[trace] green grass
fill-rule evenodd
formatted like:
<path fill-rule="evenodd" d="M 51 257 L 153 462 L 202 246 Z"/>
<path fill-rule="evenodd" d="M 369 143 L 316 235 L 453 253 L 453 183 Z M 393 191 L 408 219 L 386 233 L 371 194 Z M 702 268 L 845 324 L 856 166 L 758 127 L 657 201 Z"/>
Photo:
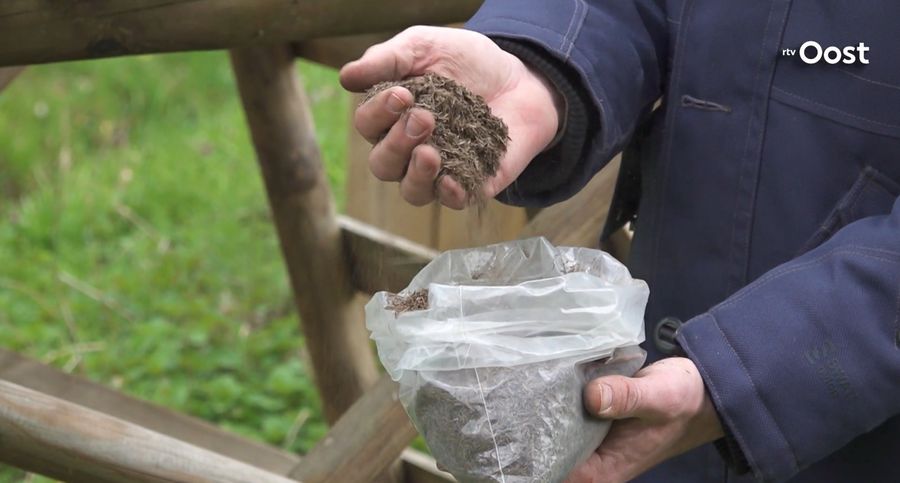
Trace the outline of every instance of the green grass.
<path fill-rule="evenodd" d="M 0 345 L 146 399 L 197 416 L 242 434 L 302 453 L 327 431 L 306 365 L 302 342 L 280 254 L 226 54 L 194 53 L 74 63 L 30 68 L 0 98 Z M 329 178 L 340 205 L 343 199 L 347 97 L 338 86 L 335 71 L 302 64 Z M 9 468 L 0 470 L 0 481 L 20 481 L 30 477 Z"/>

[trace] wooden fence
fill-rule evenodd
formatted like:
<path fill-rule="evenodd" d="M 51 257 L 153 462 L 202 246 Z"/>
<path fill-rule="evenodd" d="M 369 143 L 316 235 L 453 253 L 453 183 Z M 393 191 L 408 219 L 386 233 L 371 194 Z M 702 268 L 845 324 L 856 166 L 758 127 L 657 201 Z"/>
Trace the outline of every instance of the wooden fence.
<path fill-rule="evenodd" d="M 426 238 L 420 244 L 355 219 L 337 215 L 314 134 L 309 104 L 293 64 L 298 55 L 333 67 L 358 56 L 364 48 L 411 24 L 450 24 L 468 19 L 481 2 L 472 0 L 383 0 L 374 8 L 365 0 L 312 0 L 291 2 L 271 0 L 190 0 L 78 1 L 8 0 L 0 3 L 0 92 L 26 65 L 70 60 L 193 50 L 228 49 L 312 362 L 315 379 L 331 430 L 310 453 L 301 457 L 229 434 L 207 423 L 129 397 L 102 386 L 0 349 L 0 461 L 66 481 L 105 482 L 129 481 L 304 482 L 362 483 L 372 481 L 422 483 L 452 482 L 428 457 L 406 448 L 416 433 L 398 402 L 396 385 L 378 372 L 364 327 L 358 295 L 381 290 L 400 290 L 441 249 L 459 242 Z M 497 237 L 545 235 L 552 241 L 594 247 L 607 209 L 616 167 L 605 170 L 576 198 L 528 219 L 522 212 L 518 224 L 505 227 Z M 364 156 L 358 143 L 351 153 Z M 366 182 L 354 174 L 353 183 Z"/>

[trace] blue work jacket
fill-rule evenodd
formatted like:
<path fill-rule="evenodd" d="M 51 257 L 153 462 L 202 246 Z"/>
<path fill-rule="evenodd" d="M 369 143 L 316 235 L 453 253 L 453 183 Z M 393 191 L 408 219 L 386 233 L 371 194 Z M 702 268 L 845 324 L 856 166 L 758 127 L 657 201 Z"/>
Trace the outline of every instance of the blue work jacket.
<path fill-rule="evenodd" d="M 573 195 L 620 150 L 641 175 L 630 268 L 635 276 L 646 280 L 652 289 L 646 317 L 648 342 L 663 318 L 686 320 L 677 340 L 699 368 L 717 412 L 752 469 L 752 475 L 735 475 L 710 445 L 664 463 L 636 480 L 647 482 L 743 482 L 752 480 L 806 482 L 900 482 L 900 145 L 900 0 L 488 0 L 466 27 L 493 37 L 530 42 L 574 71 L 599 117 L 599 126 L 568 181 L 548 195 L 517 194 L 519 204 L 548 204 Z M 828 59 L 811 64 L 784 49 L 796 50 L 814 40 Z M 856 63 L 846 63 L 845 49 L 863 42 L 865 64 L 852 49 Z M 660 346 L 647 342 L 651 361 L 662 356 Z M 804 57 L 813 61 L 817 48 L 808 44 Z"/>

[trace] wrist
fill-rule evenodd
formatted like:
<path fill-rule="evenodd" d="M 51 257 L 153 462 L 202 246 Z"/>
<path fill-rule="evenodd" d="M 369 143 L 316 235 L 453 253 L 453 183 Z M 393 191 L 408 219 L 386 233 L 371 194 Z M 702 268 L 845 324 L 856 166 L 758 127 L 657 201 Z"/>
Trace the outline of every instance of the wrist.
<path fill-rule="evenodd" d="M 542 71 L 518 56 L 511 53 L 506 52 L 515 64 L 516 88 L 527 94 L 521 97 L 526 102 L 518 110 L 524 124 L 532 128 L 532 135 L 528 141 L 533 144 L 533 151 L 536 155 L 551 147 L 563 131 L 565 126 L 566 101 L 564 97 Z"/>

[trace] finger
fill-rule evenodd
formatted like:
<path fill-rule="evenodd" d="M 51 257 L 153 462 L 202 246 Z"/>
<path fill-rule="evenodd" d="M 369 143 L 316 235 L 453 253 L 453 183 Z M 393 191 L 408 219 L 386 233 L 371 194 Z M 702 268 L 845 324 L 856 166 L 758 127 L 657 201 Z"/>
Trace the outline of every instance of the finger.
<path fill-rule="evenodd" d="M 398 181 L 403 177 L 413 149 L 429 136 L 434 128 L 435 121 L 431 113 L 423 109 L 416 108 L 411 110 L 398 121 L 394 125 L 385 137 L 373 147 L 369 157 L 370 169 L 376 177 L 384 181 Z"/>
<path fill-rule="evenodd" d="M 398 80 L 411 75 L 422 74 L 414 70 L 422 68 L 421 63 L 416 61 L 427 53 L 430 43 L 425 39 L 421 28 L 413 27 L 395 36 L 387 41 L 373 46 L 366 50 L 362 57 L 343 66 L 340 72 L 340 81 L 343 87 L 350 91 L 361 92 L 380 82 L 391 80 Z"/>
<path fill-rule="evenodd" d="M 461 210 L 465 209 L 468 203 L 468 197 L 464 190 L 459 183 L 450 176 L 444 176 L 438 181 L 437 192 L 438 198 L 441 204 L 455 210 Z"/>
<path fill-rule="evenodd" d="M 435 179 L 440 168 L 441 162 L 439 152 L 431 145 L 420 145 L 414 148 L 406 174 L 400 184 L 401 196 L 409 203 L 415 206 L 423 206 L 435 200 Z"/>
<path fill-rule="evenodd" d="M 410 91 L 402 87 L 392 87 L 377 94 L 357 108 L 354 115 L 354 128 L 371 143 L 375 144 L 400 118 L 414 103 L 414 98 Z"/>

